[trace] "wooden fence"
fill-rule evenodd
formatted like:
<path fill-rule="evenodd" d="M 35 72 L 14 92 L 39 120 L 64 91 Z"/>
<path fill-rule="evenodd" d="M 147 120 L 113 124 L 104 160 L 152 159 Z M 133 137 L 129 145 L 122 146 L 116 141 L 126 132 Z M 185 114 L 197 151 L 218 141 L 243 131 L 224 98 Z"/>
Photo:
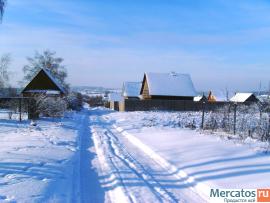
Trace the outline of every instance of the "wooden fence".
<path fill-rule="evenodd" d="M 200 102 L 189 101 L 171 100 L 123 100 L 125 101 L 119 103 L 119 111 L 153 111 L 157 110 L 178 111 L 200 111 L 204 109 L 208 111 L 223 107 L 225 105 L 230 103 L 228 102 L 204 102 L 206 103 Z"/>
<path fill-rule="evenodd" d="M 242 106 L 248 109 L 251 105 L 256 104 L 256 102 L 235 103 L 231 102 L 199 102 L 189 101 L 167 100 L 125 100 L 119 103 L 119 111 L 163 111 L 196 111 L 201 112 L 201 128 L 204 129 L 205 121 L 205 113 L 210 112 L 218 112 L 221 110 L 228 110 L 227 114 L 228 113 L 232 112 L 233 116 L 233 133 L 236 134 L 237 113 L 237 109 L 241 109 Z M 261 103 L 257 103 L 258 107 L 262 110 L 262 108 L 265 104 Z M 224 108 L 227 106 L 229 108 Z M 270 124 L 270 119 L 269 122 Z"/>

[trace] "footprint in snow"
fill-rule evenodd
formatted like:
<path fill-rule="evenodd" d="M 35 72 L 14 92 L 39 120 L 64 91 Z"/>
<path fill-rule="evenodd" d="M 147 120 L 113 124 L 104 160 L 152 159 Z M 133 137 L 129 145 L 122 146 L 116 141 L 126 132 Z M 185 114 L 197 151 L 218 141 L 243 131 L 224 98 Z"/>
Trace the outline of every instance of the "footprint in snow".
<path fill-rule="evenodd" d="M 48 178 L 43 178 L 42 181 L 45 182 L 49 182 L 51 180 Z"/>
<path fill-rule="evenodd" d="M 17 178 L 16 177 L 16 175 L 14 174 L 7 174 L 6 173 L 5 178 L 9 179 L 9 180 Z"/>
<path fill-rule="evenodd" d="M 40 167 L 44 166 L 46 163 L 47 162 L 41 162 L 37 165 Z"/>
<path fill-rule="evenodd" d="M 67 162 L 65 161 L 69 161 L 66 159 L 60 159 L 62 160 L 58 160 L 55 162 L 61 164 Z"/>
<path fill-rule="evenodd" d="M 67 149 L 73 152 L 76 152 L 78 150 L 74 147 L 68 146 L 66 146 Z"/>

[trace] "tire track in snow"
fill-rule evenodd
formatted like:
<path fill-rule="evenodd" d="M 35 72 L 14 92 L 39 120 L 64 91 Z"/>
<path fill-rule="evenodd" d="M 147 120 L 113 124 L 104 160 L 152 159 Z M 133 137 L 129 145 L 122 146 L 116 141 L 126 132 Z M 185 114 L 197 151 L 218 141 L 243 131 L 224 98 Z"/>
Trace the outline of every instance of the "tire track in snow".
<path fill-rule="evenodd" d="M 119 177 L 120 172 L 112 161 L 112 158 L 109 156 L 104 148 L 105 142 L 104 144 L 103 138 L 96 126 L 92 126 L 91 129 L 93 130 L 91 130 L 93 137 L 92 136 L 93 140 L 95 146 L 96 152 L 100 165 L 100 167 L 101 171 L 99 171 L 100 175 L 107 176 L 107 174 L 110 174 L 109 180 L 107 180 L 111 185 L 115 184 L 120 186 L 115 188 L 111 187 L 112 188 L 108 189 L 108 194 L 111 202 L 113 202 L 113 200 L 119 200 L 119 202 L 135 202 L 131 200 L 133 199 L 132 198 L 128 193 L 126 189 L 121 186 L 124 186 L 122 178 Z M 107 183 L 104 187 L 108 187 Z"/>
<path fill-rule="evenodd" d="M 142 164 L 149 167 L 151 171 L 158 171 L 158 170 L 162 171 L 165 175 L 170 181 L 176 183 L 180 183 L 173 185 L 177 186 L 179 191 L 176 191 L 170 187 L 174 186 L 172 185 L 163 186 L 165 187 L 171 188 L 167 190 L 174 194 L 177 193 L 176 197 L 180 196 L 180 199 L 188 202 L 192 201 L 201 202 L 208 202 L 208 191 L 211 189 L 206 185 L 201 183 L 197 183 L 193 177 L 191 177 L 183 171 L 178 169 L 178 168 L 170 163 L 165 159 L 145 145 L 132 135 L 128 133 L 124 130 L 114 124 L 107 126 L 118 141 L 121 137 L 121 141 L 118 143 L 126 143 L 121 145 L 125 149 L 127 145 L 130 153 L 130 151 L 137 153 L 132 157 L 144 156 Z M 101 118 L 108 124 L 110 122 L 107 116 Z M 148 157 L 148 159 L 145 158 Z"/>
<path fill-rule="evenodd" d="M 107 129 L 109 131 L 105 131 L 105 133 L 104 133 L 109 140 L 109 145 L 114 155 L 119 159 L 143 181 L 151 190 L 155 195 L 161 202 L 164 200 L 169 200 L 169 202 L 179 202 L 179 200 L 178 200 L 164 188 L 162 186 L 147 170 L 145 170 L 143 166 L 128 152 L 124 146 L 120 144 L 118 139 Z"/>
<path fill-rule="evenodd" d="M 113 127 L 118 133 L 124 137 L 133 145 L 147 156 L 151 158 L 155 163 L 165 170 L 170 174 L 174 174 L 172 175 L 176 178 L 175 179 L 180 181 L 184 179 L 182 187 L 184 185 L 190 185 L 189 190 L 187 196 L 194 195 L 192 196 L 197 196 L 198 199 L 200 199 L 200 202 L 207 202 L 208 200 L 208 191 L 210 191 L 210 188 L 206 185 L 205 184 L 196 182 L 195 178 L 194 177 L 190 177 L 186 172 L 178 169 L 178 168 L 156 153 L 150 148 L 139 140 L 139 139 L 132 135 L 127 132 L 120 127 L 113 125 Z M 183 194 L 186 193 L 185 191 Z"/>
<path fill-rule="evenodd" d="M 99 155 L 106 154 L 106 160 L 109 164 L 116 178 L 120 183 L 123 187 L 123 192 L 129 200 L 131 202 L 143 202 L 144 200 L 139 198 L 143 198 L 144 194 L 140 194 L 140 197 L 134 198 L 134 194 L 131 193 L 135 191 L 133 191 L 127 186 L 125 181 L 122 177 L 120 170 L 123 170 L 123 167 L 131 173 L 133 177 L 134 177 L 144 184 L 149 191 L 153 194 L 156 200 L 153 201 L 158 202 L 181 202 L 175 196 L 166 190 L 159 181 L 155 179 L 153 175 L 147 171 L 139 161 L 137 161 L 119 141 L 112 131 L 107 127 L 105 122 L 96 117 L 96 120 L 99 125 L 92 126 L 93 137 L 96 144 L 97 151 L 99 151 Z M 100 150 L 103 148 L 102 152 Z"/>

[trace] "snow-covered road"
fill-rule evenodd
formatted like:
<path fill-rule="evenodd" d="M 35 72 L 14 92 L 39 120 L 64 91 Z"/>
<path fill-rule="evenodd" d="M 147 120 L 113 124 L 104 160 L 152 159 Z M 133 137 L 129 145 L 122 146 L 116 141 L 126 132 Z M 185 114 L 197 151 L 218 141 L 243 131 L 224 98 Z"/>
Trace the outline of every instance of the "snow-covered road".
<path fill-rule="evenodd" d="M 99 168 L 99 172 L 102 177 L 102 187 L 108 191 L 105 201 L 118 202 L 205 202 L 205 200 L 200 196 L 190 187 L 186 187 L 184 179 L 172 171 L 170 167 L 166 166 L 153 156 L 147 154 L 129 141 L 124 135 L 120 133 L 110 121 L 100 116 L 105 112 L 98 110 L 94 110 L 90 118 L 91 126 L 91 130 L 100 165 Z"/>
<path fill-rule="evenodd" d="M 182 129 L 178 127 L 166 126 L 158 123 L 167 123 L 170 118 L 170 113 L 155 112 L 154 116 L 159 116 L 155 126 L 150 126 L 145 122 L 144 118 L 153 112 L 115 112 L 102 108 L 86 109 L 79 113 L 71 112 L 63 119 L 41 119 L 37 122 L 37 126 L 32 126 L 26 121 L 19 123 L 15 121 L 0 120 L 0 202 L 67 202 L 100 203 L 107 202 L 114 203 L 145 202 L 149 203 L 164 202 L 208 202 L 210 188 L 269 188 L 270 183 L 267 177 L 270 175 L 270 155 L 256 150 L 251 146 L 222 139 L 218 136 L 203 134 L 194 130 Z"/>

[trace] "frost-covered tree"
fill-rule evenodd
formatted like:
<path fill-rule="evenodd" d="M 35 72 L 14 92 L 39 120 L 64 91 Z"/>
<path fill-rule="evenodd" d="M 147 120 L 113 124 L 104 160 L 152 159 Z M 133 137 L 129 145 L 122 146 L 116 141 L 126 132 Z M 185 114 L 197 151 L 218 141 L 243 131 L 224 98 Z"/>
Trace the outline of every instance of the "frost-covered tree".
<path fill-rule="evenodd" d="M 0 57 L 0 88 L 5 88 L 9 86 L 9 72 L 8 70 L 11 62 L 11 58 L 10 54 L 5 54 Z"/>
<path fill-rule="evenodd" d="M 38 94 L 35 98 L 35 107 L 36 105 L 35 113 L 41 116 L 50 117 L 62 117 L 67 109 L 67 103 L 65 99 L 66 98 L 56 97 L 49 97 L 45 94 L 42 95 Z"/>
<path fill-rule="evenodd" d="M 4 9 L 6 5 L 6 0 L 0 0 L 0 21 L 1 23 L 4 12 Z"/>
<path fill-rule="evenodd" d="M 76 110 L 78 111 L 82 109 L 83 105 L 83 97 L 81 93 L 73 92 L 71 92 L 66 98 L 68 106 L 68 109 Z"/>
<path fill-rule="evenodd" d="M 65 80 L 67 77 L 67 72 L 64 65 L 62 65 L 63 61 L 63 58 L 59 57 L 56 56 L 56 52 L 50 51 L 51 50 L 47 50 L 42 53 L 36 52 L 34 56 L 35 57 L 28 57 L 27 59 L 29 64 L 24 66 L 23 69 L 25 75 L 24 76 L 24 82 L 28 82 L 32 79 L 35 74 L 37 74 L 40 69 L 45 69 L 49 71 L 59 82 L 67 91 L 69 88 L 68 82 L 67 84 Z"/>

